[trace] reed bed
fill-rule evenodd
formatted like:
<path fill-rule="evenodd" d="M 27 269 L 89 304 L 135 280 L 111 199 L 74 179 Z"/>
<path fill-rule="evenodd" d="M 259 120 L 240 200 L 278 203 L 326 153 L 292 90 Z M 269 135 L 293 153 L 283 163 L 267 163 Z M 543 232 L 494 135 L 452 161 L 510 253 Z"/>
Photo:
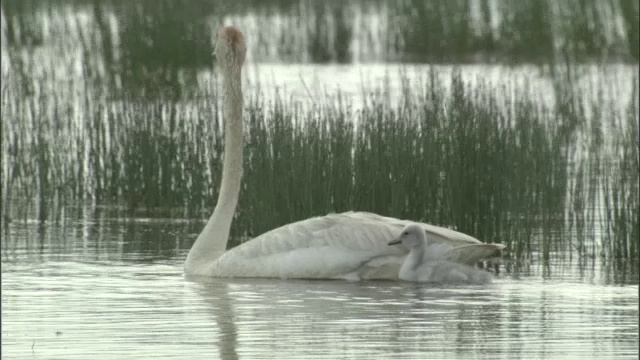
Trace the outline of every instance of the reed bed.
<path fill-rule="evenodd" d="M 522 88 L 496 87 L 482 81 L 470 84 L 458 70 L 447 77 L 432 71 L 416 86 L 407 86 L 399 102 L 391 100 L 386 90 L 367 95 L 362 108 L 355 108 L 345 97 L 328 98 L 306 105 L 292 101 L 285 93 L 266 98 L 259 91 L 247 96 L 245 168 L 241 198 L 233 230 L 234 238 L 250 237 L 286 223 L 331 212 L 359 210 L 453 226 L 486 241 L 506 243 L 515 258 L 538 257 L 546 259 L 555 252 L 613 258 L 638 258 L 638 127 L 637 74 L 630 80 L 634 89 L 625 111 L 618 111 L 613 103 L 586 100 L 582 92 L 561 80 L 554 104 L 544 104 L 539 95 Z M 10 78 L 2 94 L 3 141 L 2 194 L 3 216 L 17 220 L 26 217 L 28 209 L 35 209 L 39 220 L 59 221 L 67 204 L 119 205 L 136 214 L 168 214 L 174 217 L 206 218 L 215 204 L 220 178 L 223 142 L 220 94 L 213 81 L 196 94 L 152 100 L 138 97 L 109 98 L 89 90 L 71 95 L 51 94 L 37 89 L 29 94 Z M 602 135 L 602 127 L 615 129 L 610 135 Z"/>
<path fill-rule="evenodd" d="M 447 75 L 427 71 L 423 80 L 407 79 L 399 102 L 390 97 L 390 88 L 364 94 L 364 104 L 356 106 L 342 95 L 326 96 L 306 105 L 292 100 L 288 93 L 265 94 L 259 89 L 247 96 L 245 174 L 239 208 L 232 230 L 236 240 L 258 234 L 282 224 L 312 216 L 354 209 L 453 226 L 483 240 L 506 243 L 515 258 L 549 258 L 553 253 L 620 259 L 637 259 L 639 241 L 638 74 L 611 82 L 583 80 L 594 78 L 582 63 L 638 62 L 638 2 L 630 0 L 582 1 L 456 1 L 340 2 L 280 1 L 272 3 L 242 1 L 236 4 L 189 1 L 10 1 L 2 2 L 2 81 L 0 113 L 2 117 L 2 214 L 5 221 L 35 217 L 43 221 L 62 221 L 69 204 L 115 205 L 135 214 L 205 219 L 214 207 L 220 178 L 223 143 L 220 93 L 215 78 L 203 84 L 197 72 L 210 65 L 210 27 L 225 19 L 241 26 L 254 46 L 250 57 L 315 63 L 380 61 L 538 63 L 553 86 L 544 95 L 524 86 L 496 87 L 488 81 L 470 82 L 460 70 Z M 595 71 L 602 76 L 618 65 L 608 63 Z"/>

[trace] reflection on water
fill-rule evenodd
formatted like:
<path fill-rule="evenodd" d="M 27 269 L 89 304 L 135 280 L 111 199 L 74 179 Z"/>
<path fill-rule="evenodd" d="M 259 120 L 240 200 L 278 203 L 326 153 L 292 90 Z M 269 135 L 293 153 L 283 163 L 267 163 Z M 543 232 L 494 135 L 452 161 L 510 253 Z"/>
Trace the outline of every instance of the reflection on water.
<path fill-rule="evenodd" d="M 72 41 L 101 57 L 111 67 L 137 77 L 136 71 L 204 66 L 210 59 L 210 53 L 204 49 L 210 44 L 212 28 L 222 24 L 233 24 L 243 28 L 255 46 L 248 58 L 320 63 L 331 62 L 407 61 L 416 62 L 525 62 L 598 59 L 638 61 L 638 6 L 628 0 L 602 0 L 598 3 L 584 2 L 550 3 L 532 0 L 515 2 L 502 0 L 462 1 L 432 1 L 406 0 L 393 2 L 366 0 L 316 2 L 312 0 L 259 1 L 244 0 L 231 3 L 218 0 L 166 0 L 123 2 L 115 1 L 49 2 L 22 0 L 3 1 L 2 41 L 13 47 L 29 47 L 46 45 L 57 37 L 65 41 Z"/>
<path fill-rule="evenodd" d="M 3 237 L 2 259 L 2 346 L 5 359 L 26 357 L 75 359 L 98 358 L 212 358 L 288 358 L 292 356 L 312 358 L 456 358 L 474 356 L 485 358 L 532 358 L 573 356 L 590 358 L 638 356 L 638 275 L 634 265 L 624 279 L 603 276 L 608 273 L 600 263 L 583 266 L 577 263 L 531 264 L 518 271 L 503 268 L 492 286 L 437 286 L 391 282 L 372 282 L 183 278 L 182 262 L 191 241 L 187 241 L 198 227 L 176 222 L 119 218 L 85 224 L 78 222 L 71 225 L 62 233 L 60 227 L 49 225 L 40 228 L 36 223 L 10 224 Z"/>
<path fill-rule="evenodd" d="M 30 354 L 45 357 L 82 358 L 91 357 L 146 357 L 153 354 L 164 358 L 221 355 L 219 357 L 284 358 L 294 354 L 301 357 L 326 358 L 362 356 L 387 356 L 397 358 L 419 358 L 428 353 L 444 357 L 456 357 L 469 355 L 542 357 L 563 355 L 567 350 L 576 356 L 609 356 L 637 354 L 637 286 L 607 286 L 503 277 L 490 287 L 428 287 L 420 285 L 376 282 L 250 280 L 211 280 L 207 282 L 185 282 L 177 259 L 175 264 L 114 266 L 63 262 L 36 266 L 9 266 L 3 270 L 3 349 L 7 357 Z"/>
<path fill-rule="evenodd" d="M 397 62 L 459 62 L 502 59 L 557 62 L 557 54 L 583 60 L 605 55 L 615 59 L 638 59 L 637 4 L 627 1 L 606 1 L 619 16 L 588 2 L 550 7 L 548 2 L 457 1 L 435 6 L 430 2 L 339 2 L 279 1 L 277 6 L 247 0 L 219 7 L 219 1 L 67 2 L 41 2 L 14 0 L 1 3 L 3 138 L 2 199 L 23 190 L 24 199 L 13 213 L 3 201 L 3 220 L 18 219 L 2 230 L 2 347 L 4 358 L 271 358 L 298 357 L 321 358 L 459 358 L 471 356 L 490 358 L 583 357 L 606 358 L 638 355 L 638 263 L 597 259 L 603 253 L 613 260 L 623 250 L 637 253 L 637 200 L 637 101 L 638 77 L 634 66 L 607 65 L 591 71 L 589 66 L 568 66 L 568 83 L 554 66 L 512 68 L 482 65 L 462 67 L 464 82 L 489 84 L 458 99 L 481 99 L 471 112 L 493 118 L 497 110 L 514 109 L 523 131 L 498 137 L 506 142 L 480 154 L 501 154 L 471 168 L 461 161 L 460 169 L 484 174 L 488 164 L 517 164 L 538 157 L 564 176 L 565 159 L 554 162 L 541 151 L 554 132 L 537 128 L 539 115 L 560 124 L 552 150 L 576 143 L 578 156 L 587 151 L 595 163 L 586 163 L 585 170 L 599 169 L 602 143 L 622 141 L 621 171 L 603 171 L 604 200 L 616 220 L 603 227 L 622 239 L 619 249 L 607 249 L 600 220 L 588 211 L 604 205 L 573 195 L 563 202 L 563 193 L 580 194 L 599 187 L 581 181 L 593 173 L 577 174 L 566 189 L 537 166 L 508 184 L 525 184 L 524 191 L 499 189 L 478 218 L 467 216 L 468 222 L 480 229 L 491 229 L 486 213 L 505 214 L 515 211 L 503 200 L 530 194 L 517 208 L 533 225 L 525 229 L 531 241 L 510 230 L 501 240 L 526 243 L 525 258 L 535 262 L 502 265 L 495 284 L 487 287 L 440 287 L 390 282 L 183 279 L 181 262 L 203 223 L 162 218 L 135 218 L 123 211 L 108 214 L 48 204 L 51 199 L 83 199 L 100 204 L 128 200 L 128 210 L 190 204 L 196 211 L 214 199 L 211 156 L 205 151 L 216 135 L 211 120 L 217 114 L 215 78 L 209 70 L 211 28 L 220 23 L 241 25 L 251 43 L 246 79 L 252 103 L 258 93 L 271 102 L 277 90 L 294 105 L 311 98 L 326 121 L 334 118 L 336 92 L 359 112 L 372 92 L 393 99 L 379 102 L 384 108 L 421 94 L 431 73 L 451 73 L 451 67 L 397 66 Z M 552 237 L 557 213 L 548 209 L 539 226 L 531 208 L 572 207 L 568 230 L 558 235 L 560 247 L 539 246 L 535 240 Z M 408 119 L 456 120 L 444 115 L 445 92 L 432 91 L 433 100 L 418 99 L 398 113 L 427 109 L 425 115 Z M 531 137 L 540 141 L 514 162 L 503 161 Z M 488 136 L 471 132 L 479 142 L 459 141 L 475 157 Z M 471 195 L 502 182 L 470 180 Z M 556 252 L 567 243 L 597 258 Z M 489 88 L 501 106 L 485 107 L 483 93 Z M 237 220 L 259 222 L 255 210 L 240 212 Z M 39 215 L 32 215 L 25 203 L 39 198 Z M 369 63 L 359 67 L 305 63 Z M 257 201 L 245 189 L 242 196 L 257 205 L 271 202 Z M 294 106 L 279 115 L 305 115 Z M 614 16 L 621 28 L 606 25 Z M 318 176 L 310 176 L 323 186 L 329 183 Z M 440 139 L 459 139 L 457 131 Z M 524 89 L 520 97 L 503 96 Z M 398 115 L 390 111 L 373 120 Z M 34 218 L 48 219 L 56 224 L 36 222 Z M 525 228 L 508 222 L 505 229 Z M 264 168 L 257 182 L 266 183 Z M 547 27 L 550 14 L 559 17 Z M 298 62 L 279 66 L 272 61 Z M 564 15 L 567 5 L 575 16 Z M 506 176 L 501 167 L 494 174 Z M 262 213 L 277 216 L 269 208 Z"/>

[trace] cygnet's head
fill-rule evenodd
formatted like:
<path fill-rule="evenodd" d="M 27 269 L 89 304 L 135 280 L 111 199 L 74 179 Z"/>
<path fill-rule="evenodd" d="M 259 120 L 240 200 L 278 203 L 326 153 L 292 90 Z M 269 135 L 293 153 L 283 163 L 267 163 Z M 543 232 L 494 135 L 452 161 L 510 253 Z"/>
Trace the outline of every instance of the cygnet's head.
<path fill-rule="evenodd" d="M 244 62 L 246 54 L 246 46 L 244 36 L 240 30 L 233 26 L 229 26 L 225 27 L 220 27 L 217 31 L 214 53 L 220 65 L 225 69 L 231 69 L 235 68 L 239 70 L 242 66 Z"/>
<path fill-rule="evenodd" d="M 408 224 L 402 231 L 399 237 L 395 239 L 388 243 L 388 245 L 392 245 L 401 244 L 411 248 L 414 247 L 421 246 L 425 243 L 426 239 L 426 235 L 425 231 L 421 225 L 417 224 Z"/>

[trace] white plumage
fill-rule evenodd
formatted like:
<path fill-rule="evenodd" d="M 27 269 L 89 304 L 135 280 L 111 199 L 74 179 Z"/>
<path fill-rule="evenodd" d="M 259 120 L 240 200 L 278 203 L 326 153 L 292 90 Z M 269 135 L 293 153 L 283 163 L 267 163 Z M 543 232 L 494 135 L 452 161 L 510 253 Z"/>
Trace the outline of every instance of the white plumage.
<path fill-rule="evenodd" d="M 363 212 L 350 212 L 307 219 L 280 227 L 227 251 L 228 235 L 239 196 L 242 173 L 242 150 L 243 145 L 241 68 L 246 54 L 246 47 L 242 33 L 235 26 L 218 29 L 215 53 L 222 71 L 225 95 L 225 152 L 221 185 L 217 205 L 207 224 L 194 243 L 185 262 L 186 275 L 233 277 L 316 278 L 373 279 L 398 279 L 398 271 L 409 249 L 405 247 L 389 247 L 386 243 L 399 235 L 401 229 L 410 222 Z M 447 257 L 460 262 L 470 263 L 495 254 L 496 249 L 482 243 L 470 236 L 448 229 L 427 224 L 420 224 L 429 235 L 431 243 L 426 253 L 433 258 Z"/>
<path fill-rule="evenodd" d="M 492 274 L 470 266 L 477 261 L 497 253 L 505 247 L 500 244 L 472 244 L 446 248 L 443 244 L 433 245 L 432 234 L 425 231 L 422 224 L 413 223 L 407 225 L 401 232 L 400 236 L 388 244 L 391 245 L 401 244 L 410 249 L 399 271 L 398 276 L 400 280 L 418 282 L 455 283 L 485 284 L 492 282 Z M 434 247 L 438 247 L 438 251 L 434 251 Z"/>
<path fill-rule="evenodd" d="M 274 229 L 223 253 L 217 260 L 204 261 L 202 267 L 190 269 L 193 275 L 235 277 L 313 278 L 374 279 L 398 279 L 399 268 L 409 250 L 407 246 L 392 247 L 388 246 L 389 240 L 397 237 L 409 221 L 386 217 L 364 212 L 346 212 L 307 219 Z M 420 224 L 429 235 L 430 245 L 425 253 L 425 259 L 444 258 L 472 264 L 481 259 L 495 255 L 497 250 L 494 244 L 485 244 L 465 234 L 449 229 L 426 224 Z"/>

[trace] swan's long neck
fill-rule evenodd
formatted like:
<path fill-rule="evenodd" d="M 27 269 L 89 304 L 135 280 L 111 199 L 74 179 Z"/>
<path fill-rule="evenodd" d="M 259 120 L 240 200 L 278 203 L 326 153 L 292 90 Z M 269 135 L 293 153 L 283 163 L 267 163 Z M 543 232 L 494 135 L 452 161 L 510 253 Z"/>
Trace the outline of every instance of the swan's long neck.
<path fill-rule="evenodd" d="M 224 106 L 225 139 L 224 150 L 224 158 L 221 185 L 217 203 L 213 213 L 188 254 L 185 266 L 186 272 L 198 273 L 207 267 L 214 264 L 216 259 L 222 255 L 226 250 L 229 234 L 239 195 L 243 170 L 243 122 L 242 118 L 243 104 L 241 81 L 241 67 L 229 67 L 223 72 L 224 93 L 225 97 Z"/>

